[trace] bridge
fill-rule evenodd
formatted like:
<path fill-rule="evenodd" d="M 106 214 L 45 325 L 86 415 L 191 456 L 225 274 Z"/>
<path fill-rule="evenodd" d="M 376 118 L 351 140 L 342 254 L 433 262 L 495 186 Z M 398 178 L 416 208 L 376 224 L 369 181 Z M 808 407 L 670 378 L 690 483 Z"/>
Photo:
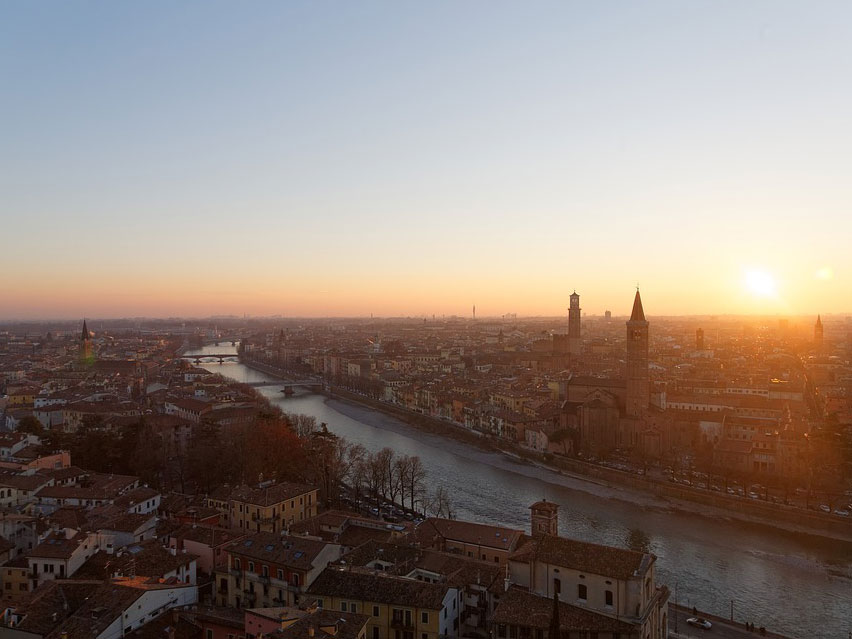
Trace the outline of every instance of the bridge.
<path fill-rule="evenodd" d="M 225 344 L 229 343 L 233 346 L 236 346 L 237 342 L 241 341 L 243 338 L 239 336 L 221 336 L 223 337 L 209 338 L 203 338 L 201 341 L 203 345 L 214 345 Z"/>
<path fill-rule="evenodd" d="M 265 387 L 272 386 L 281 387 L 283 392 L 288 395 L 293 394 L 294 387 L 302 387 L 316 392 L 323 390 L 323 381 L 315 379 L 307 379 L 303 380 L 290 381 L 284 380 L 247 382 L 243 384 L 252 387 Z"/>
<path fill-rule="evenodd" d="M 233 359 L 239 358 L 237 353 L 205 353 L 203 354 L 188 354 L 179 356 L 180 359 L 185 359 L 192 360 L 197 364 L 206 359 L 213 359 L 218 360 L 219 363 L 224 363 L 225 360 L 230 358 Z"/>
<path fill-rule="evenodd" d="M 283 387 L 281 392 L 288 396 L 294 395 L 294 387 L 303 387 L 315 392 L 320 392 L 323 390 L 324 384 L 322 380 L 312 379 L 305 379 L 307 380 L 289 381 L 283 381 L 279 384 Z"/>

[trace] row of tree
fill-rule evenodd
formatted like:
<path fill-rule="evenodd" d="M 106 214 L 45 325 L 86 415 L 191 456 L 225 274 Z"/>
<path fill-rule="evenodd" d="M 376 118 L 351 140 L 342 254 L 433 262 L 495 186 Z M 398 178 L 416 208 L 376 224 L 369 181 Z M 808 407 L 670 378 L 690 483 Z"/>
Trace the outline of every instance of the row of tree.
<path fill-rule="evenodd" d="M 69 450 L 74 465 L 98 472 L 136 474 L 144 482 L 161 490 L 209 494 L 223 485 L 254 484 L 264 479 L 310 483 L 320 488 L 321 498 L 328 507 L 338 507 L 345 496 L 361 501 L 371 500 L 378 506 L 385 502 L 393 502 L 414 511 L 448 517 L 452 515 L 448 493 L 442 486 L 429 494 L 426 485 L 427 475 L 419 456 L 398 455 L 389 447 L 373 453 L 330 432 L 324 425 L 318 426 L 314 417 L 283 413 L 265 403 L 256 419 L 247 424 L 225 427 L 209 423 L 195 424 L 188 439 L 180 439 L 171 428 L 161 429 L 144 416 L 119 428 L 106 428 L 101 418 L 87 419 L 75 433 L 41 429 L 36 419 L 21 425 L 23 429 L 40 435 L 45 452 L 60 449 Z"/>

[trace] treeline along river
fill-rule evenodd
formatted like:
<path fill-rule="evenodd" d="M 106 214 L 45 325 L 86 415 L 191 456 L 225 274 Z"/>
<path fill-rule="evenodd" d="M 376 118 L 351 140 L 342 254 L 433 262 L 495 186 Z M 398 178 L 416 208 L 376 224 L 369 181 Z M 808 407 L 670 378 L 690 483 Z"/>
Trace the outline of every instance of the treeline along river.
<path fill-rule="evenodd" d="M 257 389 L 285 412 L 308 414 L 339 435 L 374 452 L 387 446 L 402 454 L 419 455 L 428 473 L 427 484 L 443 483 L 451 493 L 453 509 L 459 518 L 529 530 L 528 506 L 544 497 L 559 504 L 560 534 L 586 541 L 647 551 L 657 555 L 657 579 L 677 591 L 678 602 L 728 618 L 733 599 L 734 617 L 794 637 L 835 637 L 847 639 L 852 628 L 852 544 L 845 542 L 676 509 L 666 501 L 636 492 L 612 488 L 559 474 L 416 429 L 391 416 L 360 405 L 308 393 L 287 398 L 276 385 Z M 240 382 L 271 381 L 275 379 L 235 361 L 202 364 L 209 370 Z M 204 347 L 191 353 L 226 352 L 235 349 L 229 345 Z"/>

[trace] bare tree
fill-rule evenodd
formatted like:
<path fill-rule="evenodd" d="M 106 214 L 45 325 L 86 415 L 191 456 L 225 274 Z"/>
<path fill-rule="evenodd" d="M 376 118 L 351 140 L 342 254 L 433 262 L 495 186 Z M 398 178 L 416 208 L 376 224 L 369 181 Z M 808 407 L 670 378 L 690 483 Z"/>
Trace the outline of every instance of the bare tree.
<path fill-rule="evenodd" d="M 426 471 L 419 457 L 417 456 L 403 456 L 398 463 L 402 495 L 401 495 L 403 506 L 407 497 L 409 506 L 412 511 L 416 511 L 416 506 L 422 498 L 424 491 L 424 483 L 426 476 Z"/>
<path fill-rule="evenodd" d="M 313 435 L 318 430 L 315 417 L 302 414 L 286 413 L 286 418 L 293 430 L 300 439 L 305 439 Z"/>
<path fill-rule="evenodd" d="M 434 492 L 431 498 L 427 503 L 427 513 L 433 516 L 450 519 L 454 518 L 454 514 L 452 508 L 451 500 L 448 492 L 443 485 L 439 485 Z"/>

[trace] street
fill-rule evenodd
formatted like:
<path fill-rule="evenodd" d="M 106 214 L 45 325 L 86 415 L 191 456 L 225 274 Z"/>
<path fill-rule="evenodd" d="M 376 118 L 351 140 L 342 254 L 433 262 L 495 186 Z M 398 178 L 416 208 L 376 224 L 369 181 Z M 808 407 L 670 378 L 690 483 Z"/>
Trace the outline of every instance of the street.
<path fill-rule="evenodd" d="M 709 615 L 699 612 L 697 616 L 703 617 L 712 623 L 712 629 L 706 630 L 691 626 L 686 623 L 687 619 L 696 615 L 684 608 L 677 609 L 670 605 L 669 635 L 670 639 L 743 639 L 747 638 L 752 639 L 765 636 L 775 639 L 782 639 L 782 635 L 769 632 L 762 636 L 758 628 L 753 632 L 748 632 L 742 622 L 734 623 Z"/>

